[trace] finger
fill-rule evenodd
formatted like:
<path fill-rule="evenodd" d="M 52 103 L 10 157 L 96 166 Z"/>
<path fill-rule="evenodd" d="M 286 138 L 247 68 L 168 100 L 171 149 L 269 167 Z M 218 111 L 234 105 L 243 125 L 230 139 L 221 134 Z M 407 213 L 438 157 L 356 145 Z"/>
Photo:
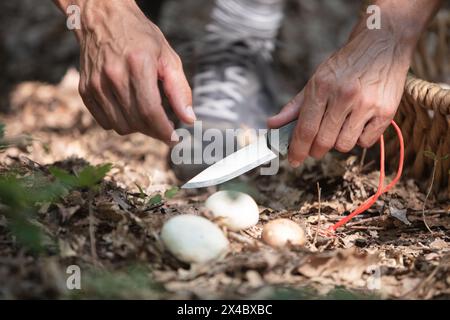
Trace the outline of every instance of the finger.
<path fill-rule="evenodd" d="M 79 92 L 84 104 L 92 115 L 96 121 L 102 128 L 109 131 L 112 127 L 110 123 L 108 118 L 91 93 L 87 89 L 84 80 L 80 80 L 79 88 Z"/>
<path fill-rule="evenodd" d="M 365 127 L 372 117 L 372 113 L 371 111 L 364 113 L 359 110 L 352 112 L 347 118 L 343 125 L 335 144 L 335 149 L 341 152 L 346 153 L 350 151 L 354 148 L 358 141 Z"/>
<path fill-rule="evenodd" d="M 98 76 L 94 76 L 91 80 L 92 94 L 95 99 L 103 109 L 112 126 L 112 129 L 116 131 L 119 135 L 125 135 L 131 133 L 132 131 L 120 109 L 121 109 L 120 105 L 116 102 L 111 93 L 109 87 L 106 83 L 104 77 Z"/>
<path fill-rule="evenodd" d="M 332 96 L 331 96 L 317 135 L 310 150 L 310 156 L 318 159 L 322 158 L 325 154 L 333 148 L 335 144 L 343 125 L 351 111 L 355 105 L 355 98 L 359 91 L 359 87 L 348 85 L 348 84 L 337 90 L 337 92 Z"/>
<path fill-rule="evenodd" d="M 130 89 L 131 84 L 129 79 L 128 74 L 124 68 L 122 68 L 116 64 L 112 64 L 105 67 L 105 78 L 111 88 L 112 98 L 120 107 L 122 113 L 133 132 L 138 131 L 144 134 L 151 135 L 151 133 L 140 115 L 136 101 Z"/>
<path fill-rule="evenodd" d="M 328 96 L 323 92 L 327 92 L 324 87 L 318 87 L 314 79 L 306 86 L 305 91 L 304 102 L 299 111 L 299 123 L 294 131 L 289 150 L 289 161 L 293 167 L 298 167 L 308 156 L 313 142 L 320 127 L 321 121 L 327 105 Z"/>
<path fill-rule="evenodd" d="M 196 117 L 192 107 L 192 91 L 186 78 L 180 58 L 172 49 L 166 49 L 167 52 L 163 52 L 159 62 L 160 67 L 158 73 L 163 85 L 164 92 L 168 99 L 170 104 L 178 118 L 182 121 L 188 124 L 192 124 L 196 119 Z"/>
<path fill-rule="evenodd" d="M 112 128 L 113 127 L 108 118 L 100 106 L 100 105 L 92 95 L 87 95 L 83 100 L 86 106 L 98 124 L 105 130 L 111 130 Z"/>
<path fill-rule="evenodd" d="M 131 81 L 132 95 L 136 98 L 136 102 L 140 115 L 149 131 L 152 132 L 152 136 L 169 144 L 174 129 L 166 114 L 162 105 L 158 84 L 157 73 L 154 66 L 156 65 L 149 61 L 145 61 L 143 68 L 131 68 Z"/>
<path fill-rule="evenodd" d="M 298 119 L 300 106 L 303 104 L 304 98 L 304 91 L 302 90 L 298 95 L 285 106 L 282 109 L 279 114 L 269 118 L 267 123 L 269 128 L 278 128 L 287 124 L 297 119 Z"/>
<path fill-rule="evenodd" d="M 385 131 L 389 125 L 391 120 L 389 119 L 378 117 L 373 117 L 368 123 L 364 129 L 358 141 L 359 145 L 364 148 L 368 148 L 374 145 Z"/>

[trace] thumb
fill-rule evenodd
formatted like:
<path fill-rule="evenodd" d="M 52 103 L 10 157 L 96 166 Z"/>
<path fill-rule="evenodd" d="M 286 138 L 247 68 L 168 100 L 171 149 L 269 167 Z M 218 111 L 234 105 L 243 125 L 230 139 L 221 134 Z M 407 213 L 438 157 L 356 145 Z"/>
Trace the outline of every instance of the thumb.
<path fill-rule="evenodd" d="M 165 94 L 168 99 L 170 104 L 176 115 L 180 120 L 187 124 L 192 124 L 196 119 L 196 117 L 192 107 L 192 91 L 184 73 L 181 61 L 177 54 L 172 50 L 163 56 L 169 57 L 164 60 L 160 61 L 160 65 L 159 76 L 163 83 L 163 87 Z"/>
<path fill-rule="evenodd" d="M 279 128 L 298 118 L 300 108 L 303 103 L 304 99 L 304 91 L 302 90 L 298 95 L 285 106 L 282 109 L 278 114 L 274 116 L 269 118 L 267 123 L 269 128 Z"/>

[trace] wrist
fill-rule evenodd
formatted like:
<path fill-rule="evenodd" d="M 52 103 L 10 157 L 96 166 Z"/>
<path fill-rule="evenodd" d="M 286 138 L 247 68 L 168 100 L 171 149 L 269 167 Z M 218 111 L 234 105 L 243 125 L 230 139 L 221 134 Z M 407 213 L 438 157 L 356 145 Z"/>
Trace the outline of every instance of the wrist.
<path fill-rule="evenodd" d="M 418 0 L 414 1 L 406 0 L 373 0 L 371 3 L 379 8 L 379 16 L 381 24 L 379 29 L 370 29 L 368 25 L 369 18 L 375 13 L 365 13 L 360 21 L 351 34 L 350 41 L 359 34 L 364 33 L 368 36 L 372 36 L 372 39 L 384 39 L 396 44 L 400 51 L 411 56 L 422 34 L 425 30 L 429 22 L 438 9 L 442 1 L 440 0 Z"/>
<path fill-rule="evenodd" d="M 67 10 L 69 7 L 74 5 L 79 8 L 80 18 L 81 25 L 79 29 L 75 29 L 73 30 L 79 41 L 87 34 L 94 31 L 97 26 L 107 25 L 110 17 L 112 15 L 116 12 L 123 12 L 123 10 L 128 9 L 140 11 L 140 10 L 134 0 L 53 0 L 63 13 L 68 17 L 73 13 Z"/>

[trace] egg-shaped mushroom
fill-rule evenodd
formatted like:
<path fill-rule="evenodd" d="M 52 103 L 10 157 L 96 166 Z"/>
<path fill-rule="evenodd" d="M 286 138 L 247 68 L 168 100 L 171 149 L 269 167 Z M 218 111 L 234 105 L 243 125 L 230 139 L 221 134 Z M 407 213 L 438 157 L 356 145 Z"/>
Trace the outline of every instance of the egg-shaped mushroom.
<path fill-rule="evenodd" d="M 278 219 L 271 221 L 264 226 L 262 233 L 262 240 L 267 244 L 273 247 L 281 247 L 285 246 L 289 244 L 296 246 L 303 246 L 306 242 L 306 237 L 304 229 L 300 226 L 291 220 L 287 219 Z"/>
<path fill-rule="evenodd" d="M 168 220 L 164 225 L 161 231 L 161 240 L 169 252 L 179 260 L 188 263 L 202 264 L 218 258 L 222 256 L 227 252 L 229 244 L 228 240 L 222 231 L 217 225 L 205 218 L 199 216 L 187 214 L 174 217 Z"/>
<path fill-rule="evenodd" d="M 220 222 L 231 230 L 237 231 L 249 228 L 256 225 L 259 219 L 259 211 L 258 206 L 252 197 L 244 193 L 236 191 L 224 190 L 225 191 L 220 191 L 213 194 L 206 200 L 205 205 L 211 212 L 214 218 L 220 218 Z"/>

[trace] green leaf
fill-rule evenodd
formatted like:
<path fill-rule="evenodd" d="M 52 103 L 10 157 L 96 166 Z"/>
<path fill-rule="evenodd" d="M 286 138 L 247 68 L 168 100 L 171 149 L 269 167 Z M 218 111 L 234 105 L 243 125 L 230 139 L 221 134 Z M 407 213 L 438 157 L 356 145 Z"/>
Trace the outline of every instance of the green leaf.
<path fill-rule="evenodd" d="M 16 215 L 15 217 L 10 219 L 9 227 L 19 243 L 23 245 L 32 251 L 37 253 L 42 252 L 43 248 L 43 243 L 44 235 L 42 229 L 28 220 L 28 219 L 20 215 Z"/>
<path fill-rule="evenodd" d="M 450 154 L 448 154 L 444 155 L 442 158 L 441 156 L 441 161 L 444 161 L 450 158 Z"/>
<path fill-rule="evenodd" d="M 176 187 L 173 187 L 167 190 L 164 194 L 165 198 L 170 199 L 172 198 L 178 193 L 179 189 L 179 188 L 175 186 Z"/>
<path fill-rule="evenodd" d="M 68 187 L 74 187 L 78 186 L 78 181 L 77 177 L 62 169 L 55 167 L 50 167 L 49 170 L 52 175 L 60 182 L 64 185 Z"/>
<path fill-rule="evenodd" d="M 101 181 L 112 168 L 112 164 L 103 164 L 105 165 L 93 166 L 86 166 L 79 172 L 77 176 L 73 175 L 62 169 L 54 167 L 48 169 L 53 176 L 65 186 L 71 188 L 77 187 L 82 188 L 92 188 Z"/>
<path fill-rule="evenodd" d="M 156 194 L 156 195 L 150 198 L 148 202 L 148 205 L 153 206 L 161 203 L 162 201 L 162 196 L 160 194 Z"/>
<path fill-rule="evenodd" d="M 78 175 L 78 186 L 84 188 L 89 188 L 94 186 L 103 180 L 103 179 L 106 175 L 111 169 L 113 165 L 109 163 L 107 164 L 96 166 L 86 166 Z"/>

